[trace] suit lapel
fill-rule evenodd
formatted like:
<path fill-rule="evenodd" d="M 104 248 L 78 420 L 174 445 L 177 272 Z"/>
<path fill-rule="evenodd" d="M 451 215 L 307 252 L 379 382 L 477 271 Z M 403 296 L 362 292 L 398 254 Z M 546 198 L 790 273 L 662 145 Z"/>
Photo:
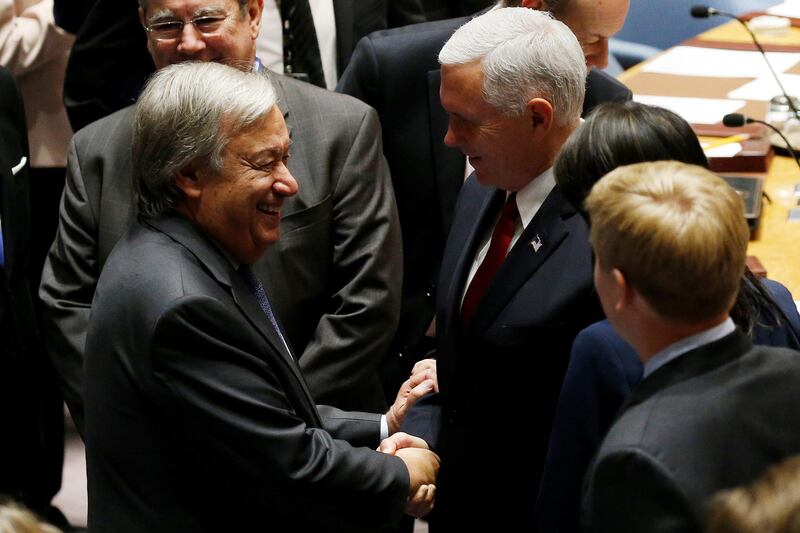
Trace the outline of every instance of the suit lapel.
<path fill-rule="evenodd" d="M 232 297 L 237 307 L 247 320 L 273 348 L 283 362 L 289 366 L 303 390 L 311 397 L 298 366 L 286 349 L 278 334 L 269 322 L 260 306 L 232 265 L 215 244 L 210 241 L 202 232 L 191 223 L 178 215 L 146 220 L 146 224 L 167 235 L 190 251 L 206 268 L 218 283 L 229 288 Z"/>
<path fill-rule="evenodd" d="M 434 162 L 434 173 L 439 199 L 442 226 L 445 238 L 451 226 L 455 204 L 462 185 L 465 165 L 465 157 L 459 149 L 446 146 L 444 142 L 444 138 L 447 131 L 449 118 L 441 104 L 439 94 L 441 76 L 440 69 L 428 71 L 428 108 L 430 119 L 430 144 Z"/>
<path fill-rule="evenodd" d="M 354 0 L 333 0 L 336 35 L 337 67 L 337 79 L 344 71 L 346 64 L 348 58 L 355 46 L 354 39 Z"/>
<path fill-rule="evenodd" d="M 562 208 L 566 203 L 557 187 L 550 192 L 541 207 L 508 254 L 489 287 L 478 305 L 468 335 L 481 336 L 515 295 L 521 286 L 525 284 L 551 255 L 569 233 L 562 219 Z"/>
<path fill-rule="evenodd" d="M 478 200 L 475 223 L 464 229 L 465 235 L 455 241 L 463 243 L 453 271 L 454 275 L 449 284 L 447 299 L 449 310 L 448 314 L 455 321 L 459 321 L 461 299 L 473 261 L 482 237 L 494 223 L 498 213 L 505 199 L 505 192 L 497 189 L 488 188 Z M 453 232 L 463 231 L 459 227 L 454 226 Z M 459 327 L 455 326 L 449 330 L 457 331 Z"/>

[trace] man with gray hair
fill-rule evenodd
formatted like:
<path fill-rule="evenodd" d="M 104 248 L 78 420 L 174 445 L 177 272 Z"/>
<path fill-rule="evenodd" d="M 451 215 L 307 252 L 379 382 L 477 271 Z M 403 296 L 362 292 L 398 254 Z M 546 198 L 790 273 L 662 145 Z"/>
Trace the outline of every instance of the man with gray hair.
<path fill-rule="evenodd" d="M 374 111 L 359 101 L 276 74 L 270 74 L 293 139 L 290 169 L 303 186 L 298 194 L 286 200 L 282 227 L 287 237 L 273 247 L 253 268 L 265 277 L 268 291 L 316 400 L 342 408 L 373 411 L 385 410 L 387 404 L 378 374 L 379 361 L 396 329 L 402 273 L 401 240 L 391 181 L 382 150 L 378 120 Z M 44 325 L 50 354 L 56 364 L 67 404 L 80 430 L 82 426 L 82 361 L 87 322 L 96 281 L 110 251 L 132 219 L 131 180 L 131 131 L 132 111 L 129 107 L 87 126 L 73 137 L 58 231 L 45 265 L 39 294 L 44 304 Z M 140 19 L 148 34 L 147 45 L 157 69 L 187 60 L 220 62 L 260 70 L 255 54 L 255 41 L 260 29 L 262 6 L 261 0 L 140 0 Z"/>
<path fill-rule="evenodd" d="M 579 123 L 584 92 L 585 64 L 580 44 L 567 27 L 546 13 L 520 8 L 494 10 L 467 23 L 454 34 L 441 51 L 441 101 L 450 118 L 445 142 L 462 150 L 475 170 L 461 189 L 444 253 L 437 302 L 436 329 L 439 394 L 427 397 L 412 409 L 404 427 L 410 433 L 424 436 L 442 457 L 442 470 L 437 489 L 437 507 L 431 517 L 431 531 L 495 530 L 500 531 L 536 530 L 533 512 L 548 441 L 551 420 L 574 336 L 584 327 L 602 317 L 592 284 L 592 261 L 586 223 L 556 187 L 551 167 L 561 145 Z"/>
<path fill-rule="evenodd" d="M 139 215 L 110 255 L 98 282 L 86 343 L 86 432 L 89 491 L 89 530 L 107 532 L 250 531 L 265 527 L 279 531 L 394 531 L 404 511 L 416 514 L 430 510 L 438 459 L 421 440 L 400 434 L 396 437 L 412 444 L 391 456 L 374 451 L 383 433 L 381 416 L 316 407 L 261 282 L 250 267 L 280 238 L 283 203 L 299 189 L 288 167 L 290 138 L 271 83 L 265 76 L 213 63 L 186 63 L 163 68 L 152 78 L 136 106 L 133 139 L 134 181 Z M 423 387 L 398 402 L 386 416 L 389 432 L 395 431 L 405 408 Z"/>
<path fill-rule="evenodd" d="M 346 70 L 343 74 L 337 90 L 357 97 L 375 108 L 380 116 L 385 152 L 394 186 L 404 243 L 404 273 L 400 320 L 397 332 L 384 359 L 384 387 L 391 392 L 407 376 L 410 368 L 432 348 L 432 327 L 440 263 L 447 235 L 452 223 L 455 202 L 466 175 L 466 159 L 460 151 L 443 143 L 448 120 L 439 98 L 440 72 L 437 58 L 444 42 L 471 17 L 461 17 L 372 33 L 360 41 Z M 583 112 L 584 116 L 600 102 L 631 99 L 631 93 L 625 86 L 601 70 L 608 60 L 607 40 L 623 26 L 630 0 L 508 0 L 495 3 L 495 10 L 510 4 L 549 12 L 573 31 L 581 44 L 589 71 L 587 78 Z"/>

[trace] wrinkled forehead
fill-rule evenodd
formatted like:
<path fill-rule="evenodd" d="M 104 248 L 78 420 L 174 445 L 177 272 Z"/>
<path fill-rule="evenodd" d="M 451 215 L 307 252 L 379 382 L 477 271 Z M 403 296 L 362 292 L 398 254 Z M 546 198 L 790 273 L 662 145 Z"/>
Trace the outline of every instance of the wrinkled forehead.
<path fill-rule="evenodd" d="M 149 18 L 157 16 L 176 16 L 199 15 L 211 12 L 213 13 L 222 12 L 229 13 L 238 7 L 239 3 L 235 0 L 147 0 L 143 3 L 146 4 L 145 12 Z"/>

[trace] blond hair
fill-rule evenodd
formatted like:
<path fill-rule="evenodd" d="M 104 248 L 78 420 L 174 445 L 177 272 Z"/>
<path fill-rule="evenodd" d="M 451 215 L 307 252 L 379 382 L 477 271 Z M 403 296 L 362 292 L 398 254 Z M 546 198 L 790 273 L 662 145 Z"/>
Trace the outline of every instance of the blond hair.
<path fill-rule="evenodd" d="M 18 503 L 12 502 L 5 502 L 0 505 L 0 533 L 61 533 L 61 530 L 51 525 L 41 522 L 27 509 Z"/>
<path fill-rule="evenodd" d="M 748 532 L 771 533 L 800 533 L 800 456 L 794 456 L 772 467 L 750 485 L 719 493 L 713 500 L 710 509 L 707 533 L 744 533 Z"/>
<path fill-rule="evenodd" d="M 629 283 L 639 292 L 658 314 L 669 319 L 687 322 L 706 320 L 730 310 L 739 288 L 744 269 L 749 233 L 744 217 L 742 199 L 725 181 L 702 167 L 671 161 L 661 161 L 635 164 L 617 168 L 598 181 L 585 201 L 591 222 L 590 239 L 601 267 L 605 269 L 615 268 L 621 271 Z"/>

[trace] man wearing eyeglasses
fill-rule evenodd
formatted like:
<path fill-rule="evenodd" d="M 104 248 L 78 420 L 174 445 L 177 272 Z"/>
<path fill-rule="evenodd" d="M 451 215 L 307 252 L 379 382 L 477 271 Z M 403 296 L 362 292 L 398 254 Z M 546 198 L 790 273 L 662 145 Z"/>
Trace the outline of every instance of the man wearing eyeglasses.
<path fill-rule="evenodd" d="M 350 410 L 384 412 L 386 406 L 377 371 L 380 356 L 387 347 L 397 323 L 402 262 L 399 226 L 387 165 L 383 157 L 379 125 L 375 112 L 365 104 L 280 75 L 271 75 L 293 141 L 289 169 L 299 183 L 300 192 L 285 203 L 281 228 L 284 238 L 254 265 L 255 274 L 265 282 L 268 294 L 300 364 L 315 401 Z M 73 137 L 58 231 L 46 263 L 39 294 L 45 305 L 46 336 L 59 373 L 65 397 L 79 428 L 83 427 L 83 351 L 91 303 L 98 276 L 110 252 L 133 217 L 131 194 L 131 140 L 132 108 L 127 108 L 89 125 Z M 255 54 L 255 41 L 260 29 L 262 0 L 140 0 L 140 18 L 148 33 L 147 46 L 157 68 L 189 60 L 225 62 L 247 69 L 261 69 Z"/>

